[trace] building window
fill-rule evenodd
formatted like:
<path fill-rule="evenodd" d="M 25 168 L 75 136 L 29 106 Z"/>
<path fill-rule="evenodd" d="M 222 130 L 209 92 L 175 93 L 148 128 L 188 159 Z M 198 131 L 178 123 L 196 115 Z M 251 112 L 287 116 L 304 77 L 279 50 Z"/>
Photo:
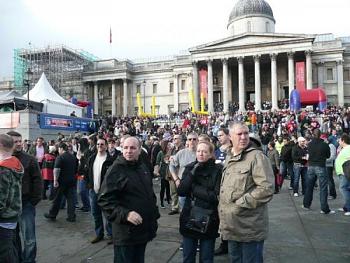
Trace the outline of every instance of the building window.
<path fill-rule="evenodd" d="M 248 21 L 247 24 L 247 32 L 251 32 L 251 21 Z"/>
<path fill-rule="evenodd" d="M 172 93 L 174 92 L 174 83 L 170 82 L 172 83 L 169 83 L 169 92 Z"/>
<path fill-rule="evenodd" d="M 158 115 L 159 115 L 160 105 L 155 105 L 155 114 Z M 150 109 L 152 113 L 152 105 L 150 108 Z"/>
<path fill-rule="evenodd" d="M 136 93 L 140 93 L 141 88 L 141 84 L 137 84 L 136 87 Z"/>
<path fill-rule="evenodd" d="M 168 105 L 168 114 L 174 113 L 174 105 Z"/>
<path fill-rule="evenodd" d="M 153 94 L 156 94 L 157 92 L 157 84 L 153 84 Z"/>
<path fill-rule="evenodd" d="M 183 79 L 181 81 L 181 90 L 185 90 L 186 88 L 186 81 L 187 80 Z"/>
<path fill-rule="evenodd" d="M 350 68 L 344 68 L 344 73 L 343 71 L 344 76 L 343 74 L 344 81 L 350 81 Z"/>
<path fill-rule="evenodd" d="M 333 68 L 327 68 L 327 80 L 334 80 L 333 73 Z"/>
<path fill-rule="evenodd" d="M 270 26 L 269 22 L 266 22 L 265 27 L 266 25 L 266 32 L 269 33 L 270 31 Z"/>

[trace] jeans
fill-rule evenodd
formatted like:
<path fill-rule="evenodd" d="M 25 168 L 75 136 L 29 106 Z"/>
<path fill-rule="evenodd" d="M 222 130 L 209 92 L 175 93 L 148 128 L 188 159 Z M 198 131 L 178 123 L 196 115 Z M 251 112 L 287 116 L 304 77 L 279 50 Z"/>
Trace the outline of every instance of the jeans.
<path fill-rule="evenodd" d="M 122 246 L 118 245 L 114 245 L 114 263 L 144 263 L 145 261 L 145 251 L 147 243 L 135 245 Z"/>
<path fill-rule="evenodd" d="M 48 189 L 49 191 L 49 199 L 52 200 L 53 198 L 53 181 L 51 180 L 44 180 L 43 185 L 43 199 L 46 199 L 47 198 L 46 193 Z"/>
<path fill-rule="evenodd" d="M 171 200 L 170 193 L 170 188 L 169 181 L 165 180 L 167 179 L 162 178 L 161 181 L 160 199 L 161 206 L 162 204 L 163 206 L 164 200 L 164 194 L 166 194 L 166 197 L 167 203 L 170 203 L 170 198 Z"/>
<path fill-rule="evenodd" d="M 92 188 L 89 192 L 90 195 L 91 209 L 94 220 L 95 226 L 95 230 L 96 236 L 101 237 L 105 236 L 104 235 L 104 229 L 103 218 L 104 216 L 102 212 L 101 208 L 97 203 L 97 195 L 93 189 Z M 108 236 L 112 236 L 112 226 L 110 221 L 108 221 L 105 217 L 106 226 L 105 224 L 106 231 Z"/>
<path fill-rule="evenodd" d="M 280 172 L 284 180 L 285 179 L 286 179 L 288 173 L 290 176 L 290 187 L 293 187 L 294 175 L 293 163 L 289 162 L 281 161 L 280 164 Z"/>
<path fill-rule="evenodd" d="M 328 181 L 329 195 L 335 198 L 337 197 L 337 196 L 334 180 L 333 173 L 333 169 L 334 171 L 333 167 L 326 167 L 326 169 L 328 177 Z"/>
<path fill-rule="evenodd" d="M 347 179 L 344 175 L 340 175 L 339 178 L 340 182 L 339 187 L 340 191 L 342 194 L 345 202 L 344 207 L 345 211 L 349 212 L 350 210 L 350 180 Z"/>
<path fill-rule="evenodd" d="M 241 242 L 240 242 L 229 240 L 228 243 L 228 249 L 230 260 L 231 263 L 263 263 L 263 253 L 264 241 Z"/>
<path fill-rule="evenodd" d="M 23 201 L 22 204 L 22 213 L 19 220 L 21 236 L 23 241 L 23 245 L 22 262 L 25 263 L 32 263 L 36 262 L 37 243 L 36 243 L 35 220 L 36 210 L 34 206 L 32 205 L 30 201 Z"/>
<path fill-rule="evenodd" d="M 84 180 L 79 180 L 78 183 L 78 190 L 82 203 L 82 208 L 89 210 L 90 210 L 90 206 L 89 193 L 88 189 L 86 187 L 86 181 Z"/>
<path fill-rule="evenodd" d="M 294 193 L 298 193 L 299 189 L 299 182 L 301 176 L 302 194 L 305 194 L 305 189 L 306 183 L 305 183 L 307 171 L 307 167 L 301 165 L 296 163 L 294 163 L 293 169 L 294 173 L 293 186 L 293 191 Z"/>
<path fill-rule="evenodd" d="M 326 214 L 330 212 L 330 210 L 328 204 L 328 176 L 326 173 L 326 169 L 325 167 L 313 166 L 309 166 L 308 169 L 307 173 L 306 186 L 306 190 L 305 195 L 303 201 L 303 205 L 308 208 L 311 206 L 313 198 L 313 192 L 315 184 L 317 180 L 317 178 L 319 179 L 320 191 L 320 196 L 321 210 L 326 213 Z"/>
<path fill-rule="evenodd" d="M 15 229 L 8 229 L 0 227 L 0 262 L 3 263 L 19 263 L 20 261 L 20 257 L 18 253 L 20 246 L 19 248 L 20 240 L 18 239 L 17 230 Z"/>
<path fill-rule="evenodd" d="M 49 212 L 50 215 L 55 217 L 58 215 L 60 207 L 61 207 L 63 197 L 65 197 L 67 201 L 67 212 L 68 218 L 73 219 L 76 217 L 75 212 L 74 198 L 74 194 L 76 191 L 76 186 L 70 186 L 60 185 L 56 190 L 56 195 L 52 203 L 52 206 Z"/>
<path fill-rule="evenodd" d="M 196 239 L 185 237 L 183 237 L 183 263 L 195 263 L 196 261 L 196 252 L 198 243 L 199 241 L 200 247 L 199 262 L 204 263 L 210 263 L 214 262 L 215 239 Z"/>

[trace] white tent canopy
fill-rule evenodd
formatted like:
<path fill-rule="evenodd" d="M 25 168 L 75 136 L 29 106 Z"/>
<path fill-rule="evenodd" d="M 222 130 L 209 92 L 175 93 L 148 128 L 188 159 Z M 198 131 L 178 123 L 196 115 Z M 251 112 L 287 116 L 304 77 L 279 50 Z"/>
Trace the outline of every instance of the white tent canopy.
<path fill-rule="evenodd" d="M 43 112 L 47 113 L 63 115 L 69 116 L 74 110 L 77 117 L 82 117 L 82 108 L 67 101 L 60 96 L 52 87 L 48 81 L 44 73 L 42 75 L 37 83 L 29 92 L 29 96 L 30 100 L 43 103 L 44 105 Z M 27 98 L 27 93 L 22 97 Z"/>

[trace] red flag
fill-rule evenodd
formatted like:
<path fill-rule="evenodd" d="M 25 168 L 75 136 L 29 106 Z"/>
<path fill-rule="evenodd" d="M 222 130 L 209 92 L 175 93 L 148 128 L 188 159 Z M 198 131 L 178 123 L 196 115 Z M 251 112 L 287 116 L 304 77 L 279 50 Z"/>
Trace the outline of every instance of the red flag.
<path fill-rule="evenodd" d="M 110 26 L 110 45 L 112 42 L 112 31 Z"/>

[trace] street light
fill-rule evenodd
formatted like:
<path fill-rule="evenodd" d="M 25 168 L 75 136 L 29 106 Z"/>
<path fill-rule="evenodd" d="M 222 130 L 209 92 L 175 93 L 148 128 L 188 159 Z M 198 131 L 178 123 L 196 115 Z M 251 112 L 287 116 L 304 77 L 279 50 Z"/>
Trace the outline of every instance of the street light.
<path fill-rule="evenodd" d="M 145 105 L 146 107 L 145 103 L 145 99 L 146 95 L 145 92 L 146 82 L 147 81 L 143 80 L 143 95 L 144 101 L 143 108 L 143 112 L 145 112 Z"/>
<path fill-rule="evenodd" d="M 29 98 L 30 82 L 32 78 L 33 74 L 33 73 L 29 67 L 25 73 L 23 83 L 24 85 L 27 89 L 27 102 L 26 109 L 30 110 L 28 109 L 30 108 L 29 106 Z"/>

